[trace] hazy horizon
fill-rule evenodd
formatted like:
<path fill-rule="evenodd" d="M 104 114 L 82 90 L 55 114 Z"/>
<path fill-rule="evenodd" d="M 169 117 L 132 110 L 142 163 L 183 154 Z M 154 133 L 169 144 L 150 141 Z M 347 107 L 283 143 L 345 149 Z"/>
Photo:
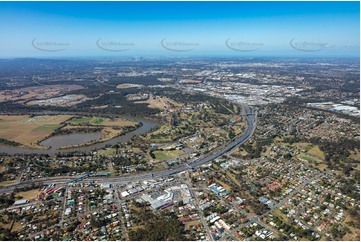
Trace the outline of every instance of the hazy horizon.
<path fill-rule="evenodd" d="M 240 56 L 251 57 L 327 57 L 334 58 L 353 57 L 358 58 L 360 50 L 359 2 L 0 2 L 0 21 L 5 24 L 0 25 L 0 31 L 5 34 L 0 40 L 0 57 L 5 58 L 23 57 L 50 58 L 98 57 L 147 56 L 219 56 L 236 57 Z"/>

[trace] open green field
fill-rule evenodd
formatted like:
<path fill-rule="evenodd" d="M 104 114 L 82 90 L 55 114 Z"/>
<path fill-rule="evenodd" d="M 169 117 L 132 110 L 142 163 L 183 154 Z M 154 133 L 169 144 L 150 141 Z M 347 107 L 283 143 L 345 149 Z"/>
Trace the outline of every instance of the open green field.
<path fill-rule="evenodd" d="M 323 171 L 329 166 L 325 163 L 321 163 L 317 165 L 317 169 L 318 168 L 322 171 Z"/>
<path fill-rule="evenodd" d="M 152 132 L 147 134 L 144 139 L 145 139 L 149 142 L 154 143 L 164 143 L 171 142 L 172 140 L 171 134 L 172 128 L 168 125 L 162 125 L 156 130 Z"/>
<path fill-rule="evenodd" d="M 34 189 L 32 190 L 31 190 L 23 192 L 19 192 L 15 194 L 15 198 L 18 197 L 22 197 L 20 198 L 15 200 L 27 199 L 25 200 L 30 200 L 36 198 L 40 193 L 39 189 Z"/>
<path fill-rule="evenodd" d="M 311 143 L 301 142 L 297 142 L 295 143 L 291 146 L 295 146 L 300 149 L 309 150 L 312 146 L 312 144 Z"/>
<path fill-rule="evenodd" d="M 57 124 L 51 124 L 47 125 L 43 125 L 38 127 L 33 130 L 35 131 L 42 131 L 51 132 L 58 128 L 61 125 Z"/>
<path fill-rule="evenodd" d="M 103 119 L 94 117 L 78 117 L 74 118 L 67 122 L 70 124 L 78 125 L 89 124 L 93 124 L 100 125 L 103 121 Z"/>
<path fill-rule="evenodd" d="M 302 142 L 298 142 L 296 143 L 295 143 L 291 146 L 295 146 L 299 149 L 303 149 L 308 155 L 313 156 L 319 159 L 323 160 L 325 158 L 324 156 L 324 152 L 320 150 L 320 149 L 318 145 L 314 145 L 311 143 Z"/>
<path fill-rule="evenodd" d="M 299 158 L 312 162 L 320 163 L 319 162 L 321 161 L 315 157 L 305 154 L 301 154 L 300 153 Z"/>
<path fill-rule="evenodd" d="M 155 156 L 157 160 L 166 160 L 170 159 L 174 157 L 176 157 L 183 154 L 184 152 L 181 150 L 174 150 L 166 151 L 156 150 L 158 151 L 154 151 L 153 153 Z"/>
<path fill-rule="evenodd" d="M 137 124 L 137 122 L 123 119 L 117 119 L 119 118 L 113 119 L 101 117 L 75 117 L 67 122 L 68 124 L 75 125 L 94 125 L 113 126 L 133 126 Z"/>
<path fill-rule="evenodd" d="M 34 148 L 43 148 L 36 143 L 45 138 L 51 134 L 55 130 L 60 127 L 62 123 L 71 118 L 73 116 L 67 115 L 58 115 L 40 116 L 18 115 L 11 116 L 9 115 L 0 115 L 0 138 L 8 140 L 17 142 L 27 147 Z"/>
<path fill-rule="evenodd" d="M 105 148 L 107 149 L 102 149 L 98 150 L 98 154 L 101 155 L 107 156 L 112 155 L 116 155 L 116 149 L 114 148 Z"/>
<path fill-rule="evenodd" d="M 320 150 L 318 146 L 315 146 L 311 148 L 307 153 L 312 156 L 317 157 L 319 159 L 324 160 L 325 158 L 324 153 Z"/>

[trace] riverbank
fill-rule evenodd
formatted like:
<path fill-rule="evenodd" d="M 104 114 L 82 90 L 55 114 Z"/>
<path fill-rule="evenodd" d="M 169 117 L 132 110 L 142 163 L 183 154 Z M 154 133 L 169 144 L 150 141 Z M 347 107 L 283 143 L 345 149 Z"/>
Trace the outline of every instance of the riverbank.
<path fill-rule="evenodd" d="M 143 135 L 155 129 L 159 125 L 159 121 L 152 119 L 153 120 L 137 117 L 131 117 L 123 115 L 118 115 L 114 117 L 123 119 L 142 123 L 142 125 L 134 130 L 118 136 L 110 140 L 103 142 L 99 142 L 85 147 L 71 148 L 65 150 L 61 150 L 57 149 L 62 146 L 56 148 L 52 147 L 47 150 L 43 150 L 33 149 L 21 147 L 17 147 L 0 144 L 0 153 L 4 153 L 8 155 L 19 155 L 40 154 L 55 155 L 59 153 L 87 152 L 90 152 L 94 150 L 104 148 L 122 142 L 127 142 L 131 140 L 135 136 Z M 56 141 L 66 144 L 70 141 L 69 138 L 64 137 Z M 52 139 L 59 137 L 52 137 L 46 140 L 48 143 L 52 143 Z M 98 137 L 92 138 L 97 139 Z M 72 139 L 75 137 L 71 137 Z"/>

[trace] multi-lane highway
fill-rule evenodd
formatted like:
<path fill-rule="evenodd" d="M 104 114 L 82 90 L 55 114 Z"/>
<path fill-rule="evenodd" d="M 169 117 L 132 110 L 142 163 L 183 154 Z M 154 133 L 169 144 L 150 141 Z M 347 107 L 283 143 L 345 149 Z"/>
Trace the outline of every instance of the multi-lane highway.
<path fill-rule="evenodd" d="M 169 176 L 175 174 L 200 166 L 209 162 L 231 151 L 239 146 L 248 140 L 252 135 L 256 127 L 257 117 L 257 111 L 252 111 L 248 106 L 244 106 L 245 114 L 240 115 L 246 117 L 247 127 L 244 133 L 240 136 L 234 139 L 228 144 L 222 148 L 218 150 L 213 153 L 207 155 L 196 160 L 191 163 L 182 164 L 176 167 L 161 171 L 155 172 L 149 172 L 123 176 L 115 177 L 103 177 L 99 178 L 91 177 L 86 179 L 90 181 L 94 180 L 121 183 L 146 180 Z M 4 193 L 11 192 L 15 188 L 20 188 L 28 186 L 30 182 L 41 184 L 58 183 L 63 183 L 67 182 L 71 179 L 73 179 L 76 177 L 53 177 L 51 178 L 46 178 L 35 180 L 22 182 L 17 184 L 1 188 L 0 189 L 0 193 Z"/>

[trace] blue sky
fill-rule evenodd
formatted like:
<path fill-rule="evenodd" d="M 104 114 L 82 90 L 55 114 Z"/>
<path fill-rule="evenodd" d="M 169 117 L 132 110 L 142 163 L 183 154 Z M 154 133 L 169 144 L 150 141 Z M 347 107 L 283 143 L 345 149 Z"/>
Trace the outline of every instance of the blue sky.
<path fill-rule="evenodd" d="M 317 57 L 332 56 L 359 57 L 360 13 L 359 2 L 0 2 L 0 57 L 37 57 L 60 56 L 121 56 L 144 55 L 215 55 L 258 56 L 313 56 Z"/>

